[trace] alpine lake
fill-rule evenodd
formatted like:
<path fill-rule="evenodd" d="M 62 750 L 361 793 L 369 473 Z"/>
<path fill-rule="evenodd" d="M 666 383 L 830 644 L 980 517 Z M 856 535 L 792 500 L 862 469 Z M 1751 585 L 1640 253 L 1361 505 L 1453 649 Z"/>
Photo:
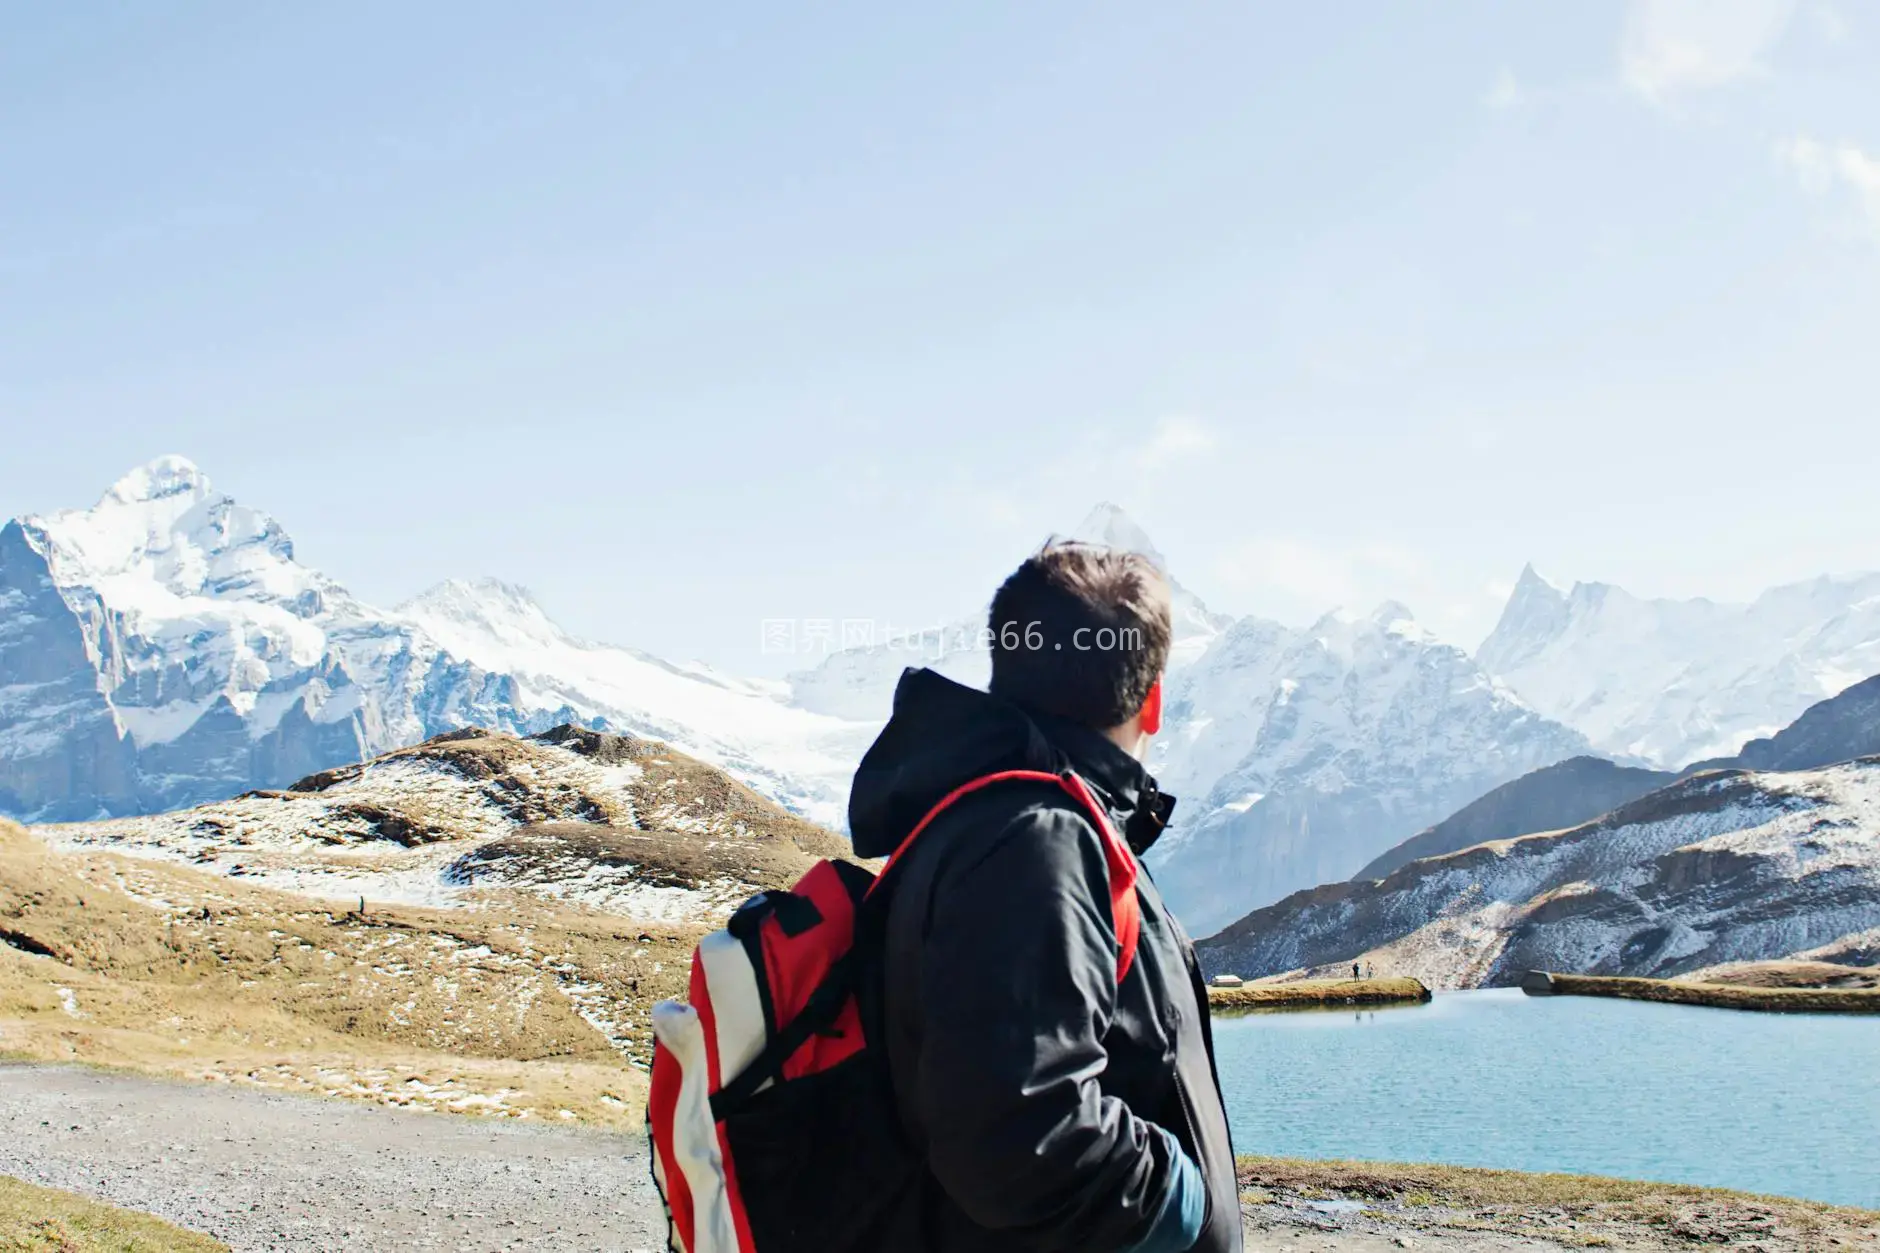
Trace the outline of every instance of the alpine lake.
<path fill-rule="evenodd" d="M 1443 993 L 1421 1006 L 1215 1015 L 1217 1062 L 1238 1152 L 1288 1157 L 1415 1162 L 1610 1176 L 1720 1187 L 1880 1209 L 1880 1016 L 1763 1013 L 1574 996 L 1532 998 L 1512 989 Z"/>

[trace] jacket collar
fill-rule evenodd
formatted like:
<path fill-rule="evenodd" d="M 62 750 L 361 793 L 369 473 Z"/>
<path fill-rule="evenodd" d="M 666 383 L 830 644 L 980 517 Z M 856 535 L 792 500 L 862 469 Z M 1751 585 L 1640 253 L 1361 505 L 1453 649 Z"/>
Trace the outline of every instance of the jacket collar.
<path fill-rule="evenodd" d="M 1096 730 L 1028 709 L 923 668 L 905 671 L 895 693 L 893 713 L 858 767 L 849 796 L 849 832 L 858 856 L 880 857 L 892 852 L 926 812 L 952 790 L 974 778 L 1001 770 L 1021 769 L 1059 771 L 1072 768 L 1097 791 L 1130 845 L 1139 855 L 1149 849 L 1166 825 L 1175 800 L 1162 794 L 1141 764 Z"/>
<path fill-rule="evenodd" d="M 1063 754 L 1070 767 L 1095 788 L 1121 828 L 1133 851 L 1142 856 L 1156 841 L 1169 823 L 1177 798 L 1163 793 L 1143 764 L 1101 732 L 1063 718 L 1027 709 L 1027 713 L 1049 742 Z"/>

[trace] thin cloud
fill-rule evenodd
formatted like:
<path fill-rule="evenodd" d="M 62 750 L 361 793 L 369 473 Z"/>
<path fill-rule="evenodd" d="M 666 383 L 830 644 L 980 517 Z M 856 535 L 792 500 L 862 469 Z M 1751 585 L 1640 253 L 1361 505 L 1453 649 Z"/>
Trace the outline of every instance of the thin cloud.
<path fill-rule="evenodd" d="M 1482 104 L 1491 111 L 1506 112 L 1519 108 L 1528 101 L 1529 95 L 1510 68 L 1503 67 L 1499 71 L 1492 85 L 1483 98 Z"/>
<path fill-rule="evenodd" d="M 1851 34 L 1848 20 L 1840 8 L 1829 0 L 1824 0 L 1812 8 L 1812 17 L 1816 28 L 1823 40 L 1832 45 L 1844 44 Z"/>
<path fill-rule="evenodd" d="M 1828 143 L 1806 136 L 1796 136 L 1778 142 L 1775 147 L 1776 159 L 1793 172 L 1804 191 L 1816 197 L 1827 198 L 1842 194 L 1851 195 L 1870 231 L 1880 240 L 1880 158 L 1851 143 Z"/>
<path fill-rule="evenodd" d="M 1687 93 L 1717 88 L 1769 73 L 1764 60 L 1786 31 L 1796 11 L 1796 0 L 1633 0 L 1628 7 L 1620 47 L 1620 69 L 1625 84 L 1643 98 L 1662 108 Z"/>
<path fill-rule="evenodd" d="M 1157 422 L 1148 439 L 1130 453 L 1128 459 L 1149 469 L 1162 470 L 1215 450 L 1220 443 L 1213 428 L 1199 419 L 1183 416 L 1167 416 Z"/>
<path fill-rule="evenodd" d="M 1494 625 L 1514 585 L 1497 579 L 1484 585 L 1418 551 L 1386 540 L 1361 541 L 1345 546 L 1326 544 L 1297 535 L 1267 534 L 1240 540 L 1219 556 L 1209 569 L 1206 586 L 1259 613 L 1301 627 L 1336 609 L 1365 613 L 1392 599 L 1408 606 L 1422 626 L 1444 641 L 1471 651 Z"/>

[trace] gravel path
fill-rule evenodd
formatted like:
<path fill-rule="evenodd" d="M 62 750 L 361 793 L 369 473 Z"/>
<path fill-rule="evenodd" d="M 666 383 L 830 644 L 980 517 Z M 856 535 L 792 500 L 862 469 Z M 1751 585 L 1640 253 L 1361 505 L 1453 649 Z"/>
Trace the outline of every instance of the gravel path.
<path fill-rule="evenodd" d="M 174 1082 L 79 1067 L 0 1063 L 0 1173 L 75 1191 L 214 1235 L 241 1253 L 324 1253 L 391 1250 L 557 1250 L 566 1253 L 658 1253 L 665 1248 L 642 1137 L 403 1110 L 246 1088 Z M 1248 1224 L 1248 1253 L 1392 1253 L 1406 1244 L 1385 1234 L 1333 1230 L 1283 1217 Z M 1511 1246 L 1425 1241 L 1420 1247 L 1470 1250 Z"/>
<path fill-rule="evenodd" d="M 216 1085 L 191 1085 L 65 1066 L 0 1064 L 0 1173 L 97 1197 L 211 1234 L 243 1253 L 332 1253 L 336 1250 L 585 1250 L 653 1253 L 664 1248 L 642 1138 L 417 1112 Z"/>
<path fill-rule="evenodd" d="M 217 1085 L 179 1083 L 77 1067 L 0 1063 L 0 1173 L 75 1191 L 215 1235 L 241 1253 L 552 1250 L 580 1253 L 661 1253 L 664 1239 L 642 1137 L 421 1112 Z M 1637 1250 L 1680 1250 L 1700 1243 L 1787 1252 L 1838 1246 L 1880 1250 L 1880 1223 L 1851 1211 L 1815 1216 L 1815 1229 L 1797 1228 L 1794 1204 L 1720 1194 L 1678 1199 L 1650 1222 L 1594 1203 L 1487 1209 L 1467 1199 L 1414 1208 L 1367 1193 L 1333 1199 L 1352 1168 L 1329 1165 L 1311 1188 L 1261 1179 L 1265 1200 L 1247 1207 L 1246 1253 L 1391 1253 L 1404 1248 L 1456 1253 L 1577 1248 L 1597 1243 Z"/>

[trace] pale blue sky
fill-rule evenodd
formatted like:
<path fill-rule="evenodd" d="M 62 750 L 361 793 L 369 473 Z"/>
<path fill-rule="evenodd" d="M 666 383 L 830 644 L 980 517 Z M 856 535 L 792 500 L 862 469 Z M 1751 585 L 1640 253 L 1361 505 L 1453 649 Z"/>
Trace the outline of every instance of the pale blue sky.
<path fill-rule="evenodd" d="M 1472 647 L 1525 560 L 1556 580 L 1608 579 L 1645 593 L 1744 596 L 1773 581 L 1879 565 L 1880 10 L 1850 3 L 1690 0 L 1680 4 L 983 5 L 243 4 L 10 6 L 0 21 L 0 516 L 88 503 L 130 465 L 173 450 L 285 523 L 307 561 L 388 604 L 446 576 L 492 574 L 523 583 L 578 633 L 756 671 L 761 618 L 867 618 L 911 626 L 973 609 L 1022 551 L 1108 497 L 1147 526 L 1183 580 L 1220 608 L 1303 621 L 1334 604 L 1402 598 L 1438 633 Z"/>

